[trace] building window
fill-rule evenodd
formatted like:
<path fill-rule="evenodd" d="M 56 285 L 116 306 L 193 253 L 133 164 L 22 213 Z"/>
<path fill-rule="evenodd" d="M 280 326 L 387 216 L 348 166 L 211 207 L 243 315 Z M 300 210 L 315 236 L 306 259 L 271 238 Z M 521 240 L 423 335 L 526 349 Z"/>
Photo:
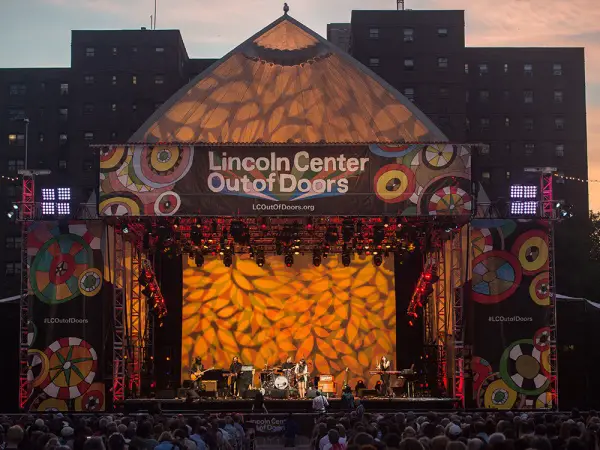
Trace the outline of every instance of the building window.
<path fill-rule="evenodd" d="M 488 64 L 484 63 L 483 64 L 479 64 L 479 74 L 481 75 L 486 74 L 490 71 L 489 70 Z"/>
<path fill-rule="evenodd" d="M 60 94 L 63 95 L 68 95 L 69 93 L 69 84 L 67 83 L 61 83 L 60 86 Z"/>
<path fill-rule="evenodd" d="M 27 88 L 25 84 L 10 84 L 9 87 L 9 95 L 25 95 L 27 91 Z"/>
<path fill-rule="evenodd" d="M 556 144 L 555 147 L 555 156 L 559 157 L 563 157 L 564 155 L 564 151 L 565 147 L 564 144 Z"/>
<path fill-rule="evenodd" d="M 404 28 L 403 32 L 404 38 L 404 42 L 413 42 L 414 40 L 414 29 L 412 28 Z"/>
<path fill-rule="evenodd" d="M 83 107 L 83 113 L 86 114 L 92 114 L 94 111 L 94 104 L 90 103 L 86 103 Z"/>
<path fill-rule="evenodd" d="M 533 74 L 533 65 L 528 63 L 526 64 L 524 64 L 524 74 L 527 76 L 532 76 Z"/>
<path fill-rule="evenodd" d="M 524 103 L 528 104 L 532 104 L 534 100 L 534 92 L 531 90 L 528 90 L 524 91 Z"/>
<path fill-rule="evenodd" d="M 83 162 L 83 171 L 88 172 L 92 171 L 93 167 L 92 161 L 86 160 L 84 161 Z"/>
<path fill-rule="evenodd" d="M 19 262 L 7 262 L 5 265 L 5 275 L 8 276 L 12 276 L 19 275 L 21 272 L 21 267 Z"/>
<path fill-rule="evenodd" d="M 510 98 L 510 91 L 508 90 L 504 90 L 503 93 L 503 97 L 504 101 L 508 101 Z"/>
<path fill-rule="evenodd" d="M 511 172 L 510 171 L 506 171 L 505 176 L 507 180 L 510 180 L 511 176 Z"/>
<path fill-rule="evenodd" d="M 111 110 L 112 112 L 116 112 L 117 110 L 117 104 L 115 103 L 114 102 L 111 106 Z"/>
<path fill-rule="evenodd" d="M 137 111 L 137 104 L 133 103 L 135 104 L 132 104 L 132 111 L 135 111 L 133 112 Z"/>
<path fill-rule="evenodd" d="M 491 178 L 491 173 L 488 171 L 482 171 L 481 178 L 482 176 L 482 181 L 487 182 L 489 182 Z"/>
<path fill-rule="evenodd" d="M 479 91 L 479 98 L 480 102 L 488 103 L 490 96 L 490 92 L 487 90 L 483 90 Z"/>
<path fill-rule="evenodd" d="M 369 61 L 369 66 L 372 67 L 379 67 L 380 63 L 380 59 L 378 58 L 370 58 Z"/>
<path fill-rule="evenodd" d="M 505 127 L 510 127 L 510 117 L 506 116 L 505 117 L 504 119 Z"/>
<path fill-rule="evenodd" d="M 408 58 L 404 59 L 404 67 L 406 70 L 410 70 L 414 69 L 414 59 L 412 58 Z"/>
<path fill-rule="evenodd" d="M 68 135 L 66 133 L 63 133 L 59 134 L 59 144 L 63 145 L 67 143 L 68 139 Z"/>
<path fill-rule="evenodd" d="M 94 133 L 92 132 L 85 132 L 84 135 L 84 140 L 89 141 L 93 141 L 94 139 Z"/>
<path fill-rule="evenodd" d="M 24 160 L 20 159 L 16 159 L 18 160 L 8 160 L 8 162 L 7 167 L 9 172 L 16 172 L 20 170 L 24 169 Z"/>
<path fill-rule="evenodd" d="M 468 74 L 469 72 L 469 65 L 470 64 L 466 63 L 464 65 L 464 70 L 465 74 Z"/>
<path fill-rule="evenodd" d="M 558 130 L 564 130 L 565 124 L 564 118 L 556 118 L 554 119 L 555 129 Z"/>
<path fill-rule="evenodd" d="M 504 66 L 504 73 L 508 73 L 509 66 L 508 63 L 505 63 Z"/>
<path fill-rule="evenodd" d="M 5 247 L 8 249 L 20 249 L 21 247 L 22 238 L 19 236 L 13 237 L 15 236 L 9 236 L 5 238 Z"/>
<path fill-rule="evenodd" d="M 117 77 L 118 76 L 114 75 L 113 74 L 111 82 L 113 86 L 116 85 L 117 85 Z"/>
<path fill-rule="evenodd" d="M 480 125 L 481 129 L 485 130 L 490 128 L 490 119 L 488 118 L 481 118 L 480 121 Z"/>
<path fill-rule="evenodd" d="M 370 28 L 369 33 L 369 38 L 372 39 L 379 39 L 379 28 Z"/>
<path fill-rule="evenodd" d="M 535 152 L 535 144 L 533 143 L 527 143 L 524 145 L 525 155 L 530 156 L 534 154 Z"/>
<path fill-rule="evenodd" d="M 439 90 L 439 94 L 440 98 L 444 98 L 445 99 L 449 97 L 449 89 L 445 87 L 441 87 Z"/>
<path fill-rule="evenodd" d="M 60 108 L 59 111 L 59 119 L 62 121 L 67 121 L 68 119 L 68 108 Z"/>
<path fill-rule="evenodd" d="M 9 108 L 8 112 L 8 116 L 10 121 L 21 120 L 25 118 L 25 111 L 22 109 Z"/>
<path fill-rule="evenodd" d="M 67 168 L 67 161 L 65 160 L 59 160 L 58 162 L 58 166 L 59 170 L 66 170 Z"/>
<path fill-rule="evenodd" d="M 90 75 L 86 75 L 84 78 L 84 83 L 88 85 L 94 84 L 95 78 L 94 80 L 94 76 Z"/>
<path fill-rule="evenodd" d="M 45 138 L 44 133 L 41 133 L 41 131 L 38 135 L 38 141 L 39 143 L 43 143 Z"/>
<path fill-rule="evenodd" d="M 112 140 L 116 140 L 118 136 L 118 133 L 116 131 L 112 131 L 110 135 L 111 139 Z"/>
<path fill-rule="evenodd" d="M 156 47 L 155 49 L 156 53 L 164 53 L 165 50 L 164 47 Z"/>
<path fill-rule="evenodd" d="M 470 102 L 470 92 L 471 91 L 467 90 L 465 92 L 465 102 L 468 103 Z"/>
<path fill-rule="evenodd" d="M 407 99 L 414 102 L 415 98 L 415 92 L 414 88 L 410 87 L 408 87 L 404 89 L 404 94 Z"/>
<path fill-rule="evenodd" d="M 134 75 L 132 77 L 132 83 L 133 85 L 137 85 L 137 77 L 138 76 Z"/>
<path fill-rule="evenodd" d="M 10 134 L 9 133 L 8 138 L 9 145 L 14 146 L 23 146 L 25 141 L 25 135 L 23 134 Z"/>
<path fill-rule="evenodd" d="M 447 37 L 448 35 L 448 29 L 446 28 L 438 28 L 437 31 L 438 37 Z"/>
<path fill-rule="evenodd" d="M 160 85 L 164 84 L 164 76 L 160 75 L 158 75 L 154 77 L 154 82 L 156 85 Z"/>
<path fill-rule="evenodd" d="M 554 93 L 554 103 L 563 103 L 563 91 L 561 90 L 555 90 Z"/>
<path fill-rule="evenodd" d="M 448 58 L 444 57 L 438 57 L 438 63 L 437 61 L 438 68 L 442 68 L 444 69 L 448 68 Z"/>
<path fill-rule="evenodd" d="M 554 63 L 553 66 L 553 75 L 556 76 L 562 76 L 563 73 L 562 68 L 562 64 L 558 63 Z"/>
<path fill-rule="evenodd" d="M 113 47 L 112 50 L 112 54 L 113 56 L 117 56 L 118 52 L 118 48 L 117 47 Z"/>
<path fill-rule="evenodd" d="M 479 147 L 479 154 L 482 155 L 489 155 L 490 151 L 490 146 L 488 145 L 483 145 Z"/>
<path fill-rule="evenodd" d="M 93 47 L 87 47 L 86 50 L 85 55 L 86 53 L 86 57 L 94 57 L 95 55 L 95 48 Z"/>
<path fill-rule="evenodd" d="M 532 131 L 534 128 L 534 122 L 533 118 L 525 118 L 523 124 L 524 122 L 524 129 L 527 131 Z"/>

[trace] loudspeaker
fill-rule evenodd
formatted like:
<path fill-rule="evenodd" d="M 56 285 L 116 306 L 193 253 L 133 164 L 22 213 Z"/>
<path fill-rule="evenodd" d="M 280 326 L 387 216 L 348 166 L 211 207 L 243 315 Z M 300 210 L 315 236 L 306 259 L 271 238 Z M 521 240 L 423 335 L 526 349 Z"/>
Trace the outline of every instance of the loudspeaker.
<path fill-rule="evenodd" d="M 192 401 L 199 399 L 200 397 L 197 391 L 193 389 L 189 389 L 185 391 L 185 394 L 186 400 L 191 402 Z"/>
<path fill-rule="evenodd" d="M 217 396 L 217 392 L 215 391 L 200 391 L 199 390 L 198 395 L 200 398 L 216 398 Z"/>
<path fill-rule="evenodd" d="M 372 396 L 378 396 L 379 394 L 377 390 L 373 389 L 359 389 L 358 391 L 358 395 L 359 397 Z"/>
<path fill-rule="evenodd" d="M 201 383 L 204 391 L 209 392 L 217 392 L 217 381 L 215 380 L 206 380 Z"/>
<path fill-rule="evenodd" d="M 256 396 L 258 392 L 258 390 L 245 390 L 242 395 L 243 399 L 254 399 Z"/>
<path fill-rule="evenodd" d="M 307 391 L 306 396 L 307 398 L 312 399 L 316 398 L 316 394 L 317 390 L 313 388 L 309 388 Z"/>
<path fill-rule="evenodd" d="M 171 389 L 167 389 L 165 390 L 161 390 L 157 392 L 156 397 L 158 399 L 174 399 L 175 397 L 175 390 Z"/>
<path fill-rule="evenodd" d="M 287 390 L 271 389 L 267 389 L 269 390 L 266 390 L 265 396 L 275 399 L 288 399 L 289 397 L 289 391 Z"/>

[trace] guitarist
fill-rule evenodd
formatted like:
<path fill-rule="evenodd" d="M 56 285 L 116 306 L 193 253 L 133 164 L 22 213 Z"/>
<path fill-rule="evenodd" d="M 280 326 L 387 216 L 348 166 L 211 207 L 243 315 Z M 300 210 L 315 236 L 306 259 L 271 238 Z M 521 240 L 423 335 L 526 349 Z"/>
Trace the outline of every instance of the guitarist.
<path fill-rule="evenodd" d="M 232 358 L 232 362 L 230 366 L 229 371 L 233 375 L 231 378 L 231 395 L 235 397 L 239 396 L 239 378 L 241 373 L 242 365 L 237 356 Z"/>
<path fill-rule="evenodd" d="M 199 389 L 201 385 L 201 378 L 204 371 L 204 367 L 202 363 L 201 357 L 196 357 L 190 369 L 190 374 L 192 378 L 192 383 L 195 390 Z"/>

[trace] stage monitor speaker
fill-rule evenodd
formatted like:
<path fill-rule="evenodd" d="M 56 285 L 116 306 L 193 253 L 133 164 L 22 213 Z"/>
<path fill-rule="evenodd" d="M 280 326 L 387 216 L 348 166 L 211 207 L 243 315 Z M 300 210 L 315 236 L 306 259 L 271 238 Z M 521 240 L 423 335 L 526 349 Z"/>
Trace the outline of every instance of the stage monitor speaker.
<path fill-rule="evenodd" d="M 217 392 L 215 391 L 199 391 L 198 394 L 200 398 L 216 398 L 217 396 Z"/>
<path fill-rule="evenodd" d="M 175 390 L 171 389 L 167 389 L 165 390 L 161 390 L 157 392 L 156 397 L 158 399 L 174 399 L 175 397 Z"/>
<path fill-rule="evenodd" d="M 203 380 L 201 384 L 202 386 L 204 391 L 209 392 L 217 392 L 217 381 L 215 380 Z"/>
<path fill-rule="evenodd" d="M 313 388 L 309 388 L 307 391 L 306 396 L 307 398 L 312 399 L 316 398 L 316 396 L 317 390 Z"/>
<path fill-rule="evenodd" d="M 186 400 L 192 402 L 190 401 L 198 400 L 200 397 L 197 391 L 193 389 L 189 389 L 185 391 L 185 396 Z"/>
<path fill-rule="evenodd" d="M 370 396 L 368 397 L 375 396 L 379 396 L 379 394 L 377 390 L 373 389 L 359 389 L 358 394 L 359 397 L 363 397 Z"/>
<path fill-rule="evenodd" d="M 253 399 L 257 396 L 258 390 L 250 389 L 249 390 L 245 390 L 242 395 L 243 399 Z"/>
<path fill-rule="evenodd" d="M 266 390 L 265 396 L 275 399 L 288 399 L 289 397 L 289 391 L 287 390 L 271 389 L 267 389 L 269 390 Z"/>

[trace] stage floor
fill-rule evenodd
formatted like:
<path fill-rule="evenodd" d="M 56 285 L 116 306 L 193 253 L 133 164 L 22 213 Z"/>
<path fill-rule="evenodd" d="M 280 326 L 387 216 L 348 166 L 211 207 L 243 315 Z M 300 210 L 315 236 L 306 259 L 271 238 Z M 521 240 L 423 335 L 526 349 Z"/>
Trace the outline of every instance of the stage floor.
<path fill-rule="evenodd" d="M 252 411 L 253 400 L 233 399 L 202 399 L 195 402 L 189 402 L 183 399 L 129 399 L 115 406 L 115 409 L 129 413 L 146 412 L 159 404 L 162 411 L 175 413 L 186 412 L 200 412 L 204 413 L 233 412 L 248 413 Z M 366 411 L 370 413 L 378 412 L 419 411 L 432 411 L 449 410 L 458 408 L 458 399 L 438 398 L 373 398 L 371 399 L 360 399 Z M 312 413 L 312 400 L 284 399 L 265 399 L 265 404 L 269 413 Z M 341 402 L 340 398 L 331 398 L 329 412 L 340 412 Z"/>

